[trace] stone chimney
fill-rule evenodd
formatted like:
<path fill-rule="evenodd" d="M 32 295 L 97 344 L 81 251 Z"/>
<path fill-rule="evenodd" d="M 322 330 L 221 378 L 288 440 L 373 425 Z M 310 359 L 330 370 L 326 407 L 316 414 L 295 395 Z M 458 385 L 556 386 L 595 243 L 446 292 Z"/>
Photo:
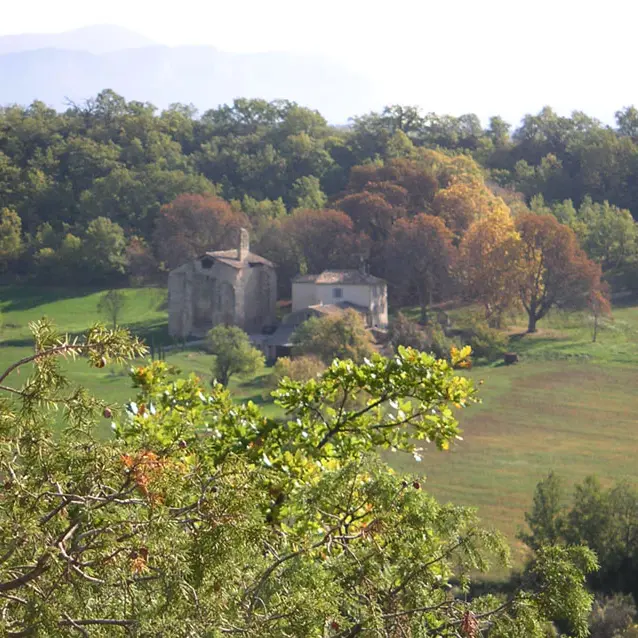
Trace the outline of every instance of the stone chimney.
<path fill-rule="evenodd" d="M 359 269 L 358 267 L 359 272 L 363 275 L 367 275 L 369 274 L 368 269 L 368 265 L 366 259 L 364 255 L 359 255 Z"/>
<path fill-rule="evenodd" d="M 238 261 L 245 261 L 248 256 L 250 249 L 250 240 L 248 231 L 244 228 L 240 228 L 239 234 L 238 253 Z"/>

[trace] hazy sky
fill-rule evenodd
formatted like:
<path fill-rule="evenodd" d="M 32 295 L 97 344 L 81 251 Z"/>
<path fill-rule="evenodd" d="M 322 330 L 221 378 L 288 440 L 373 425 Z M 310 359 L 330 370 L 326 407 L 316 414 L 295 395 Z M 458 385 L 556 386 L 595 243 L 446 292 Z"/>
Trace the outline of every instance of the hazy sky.
<path fill-rule="evenodd" d="M 331 55 L 374 78 L 387 102 L 420 104 L 425 110 L 452 113 L 475 112 L 484 117 L 498 112 L 512 121 L 549 103 L 563 114 L 577 108 L 610 122 L 616 109 L 638 102 L 634 65 L 634 35 L 638 6 L 631 0 L 607 0 L 603 2 L 564 0 L 437 0 L 390 1 L 332 0 L 313 2 L 305 0 L 182 0 L 175 2 L 138 0 L 31 0 L 23 3 L 7 2 L 0 19 L 0 35 L 33 32 L 56 32 L 99 23 L 119 24 L 168 45 L 209 44 L 224 50 L 241 52 L 271 50 L 297 51 Z"/>

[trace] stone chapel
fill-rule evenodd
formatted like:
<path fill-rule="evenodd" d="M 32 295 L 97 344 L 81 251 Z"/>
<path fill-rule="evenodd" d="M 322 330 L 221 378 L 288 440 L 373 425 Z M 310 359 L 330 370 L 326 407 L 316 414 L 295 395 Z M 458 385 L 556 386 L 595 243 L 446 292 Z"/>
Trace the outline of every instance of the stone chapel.
<path fill-rule="evenodd" d="M 250 252 L 248 230 L 241 228 L 236 249 L 208 252 L 172 270 L 169 275 L 168 290 L 169 334 L 175 338 L 202 337 L 217 324 L 237 325 L 249 334 L 259 334 L 265 327 L 275 324 L 277 284 L 274 265 L 265 258 Z"/>

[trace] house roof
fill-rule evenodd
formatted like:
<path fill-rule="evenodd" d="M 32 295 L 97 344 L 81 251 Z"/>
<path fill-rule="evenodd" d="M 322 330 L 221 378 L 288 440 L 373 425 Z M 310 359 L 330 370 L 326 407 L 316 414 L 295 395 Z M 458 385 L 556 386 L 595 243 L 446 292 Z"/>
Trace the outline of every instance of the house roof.
<path fill-rule="evenodd" d="M 266 337 L 264 342 L 274 346 L 292 346 L 292 337 L 298 326 L 309 318 L 309 315 L 320 316 L 335 315 L 343 313 L 346 309 L 351 308 L 362 313 L 368 312 L 366 308 L 349 302 L 341 302 L 337 304 L 321 304 L 310 306 L 301 310 L 293 312 L 287 315 L 274 333 Z"/>
<path fill-rule="evenodd" d="M 361 313 L 366 313 L 369 309 L 350 302 L 340 302 L 336 304 L 320 304 L 309 306 L 310 309 L 322 315 L 329 315 L 340 314 L 349 308 Z"/>
<path fill-rule="evenodd" d="M 273 267 L 273 263 L 262 257 L 251 252 L 248 253 L 244 261 L 240 261 L 238 258 L 238 254 L 236 249 L 229 249 L 231 250 L 211 251 L 207 252 L 197 258 L 200 259 L 207 256 L 234 268 L 240 269 L 248 265 L 260 264 Z"/>
<path fill-rule="evenodd" d="M 385 280 L 355 269 L 350 270 L 326 270 L 317 275 L 299 275 L 293 279 L 293 283 L 311 283 L 332 285 L 336 284 L 345 285 L 373 285 L 384 284 Z"/>
<path fill-rule="evenodd" d="M 293 324 L 281 323 L 273 334 L 268 336 L 265 342 L 271 346 L 292 347 L 292 336 L 297 328 L 298 324 Z"/>
<path fill-rule="evenodd" d="M 289 313 L 283 318 L 282 323 L 293 325 L 298 325 L 302 323 L 312 316 L 318 317 L 319 316 L 334 315 L 342 313 L 346 309 L 351 308 L 361 313 L 367 313 L 368 309 L 362 306 L 348 302 L 340 302 L 336 304 L 317 304 Z"/>

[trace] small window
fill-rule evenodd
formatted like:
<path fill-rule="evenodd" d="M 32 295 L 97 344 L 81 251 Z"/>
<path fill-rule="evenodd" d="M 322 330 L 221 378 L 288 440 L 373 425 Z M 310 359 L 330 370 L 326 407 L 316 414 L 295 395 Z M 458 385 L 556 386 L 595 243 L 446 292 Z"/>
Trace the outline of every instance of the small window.
<path fill-rule="evenodd" d="M 332 295 L 334 299 L 341 299 L 343 296 L 343 289 L 341 288 L 333 288 L 333 295 Z"/>

